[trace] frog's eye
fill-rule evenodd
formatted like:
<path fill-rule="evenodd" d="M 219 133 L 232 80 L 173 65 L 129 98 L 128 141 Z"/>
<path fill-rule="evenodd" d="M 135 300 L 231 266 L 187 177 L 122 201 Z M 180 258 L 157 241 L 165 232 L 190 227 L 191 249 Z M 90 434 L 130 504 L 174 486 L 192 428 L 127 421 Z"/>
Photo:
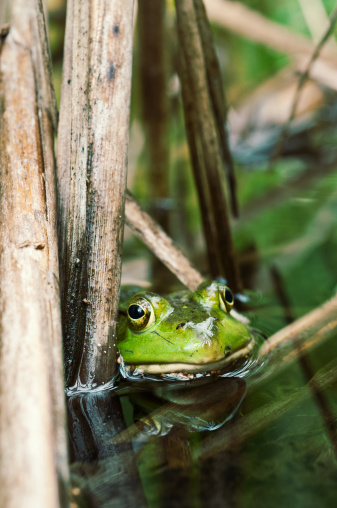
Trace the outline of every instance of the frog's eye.
<path fill-rule="evenodd" d="M 220 294 L 219 301 L 220 299 L 220 307 L 223 311 L 229 313 L 234 304 L 234 297 L 232 291 L 226 286 L 225 286 L 221 288 L 219 292 Z"/>
<path fill-rule="evenodd" d="M 128 321 L 132 329 L 136 331 L 140 331 L 150 327 L 153 323 L 155 318 L 154 312 L 150 303 L 144 298 L 137 298 L 131 302 L 128 308 L 127 313 Z"/>

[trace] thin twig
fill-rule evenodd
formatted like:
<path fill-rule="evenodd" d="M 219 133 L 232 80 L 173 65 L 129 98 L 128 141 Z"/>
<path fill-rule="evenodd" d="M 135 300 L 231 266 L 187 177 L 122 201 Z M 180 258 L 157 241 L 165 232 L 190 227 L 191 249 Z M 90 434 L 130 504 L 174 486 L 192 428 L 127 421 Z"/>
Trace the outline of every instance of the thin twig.
<path fill-rule="evenodd" d="M 129 192 L 126 192 L 125 217 L 126 223 L 134 234 L 143 241 L 160 260 L 177 276 L 180 281 L 192 291 L 196 289 L 199 284 L 204 280 L 201 274 L 192 266 L 190 262 L 164 231 L 159 224 L 154 221 L 140 206 L 133 198 Z"/>
<path fill-rule="evenodd" d="M 238 1 L 220 0 L 204 0 L 206 9 L 210 20 L 214 23 L 225 27 L 237 34 L 264 45 L 273 49 L 281 53 L 285 53 L 290 55 L 299 54 L 310 54 L 314 51 L 315 45 L 310 39 L 293 32 L 284 26 L 272 21 Z M 321 56 L 336 63 L 336 53 L 325 47 Z"/>
<path fill-rule="evenodd" d="M 320 40 L 317 44 L 304 70 L 300 75 L 297 86 L 290 112 L 289 117 L 282 130 L 270 162 L 270 166 L 274 165 L 279 157 L 289 133 L 290 125 L 295 116 L 301 93 L 304 85 L 309 78 L 310 71 L 314 63 L 319 56 L 322 49 L 332 33 L 337 20 L 337 5 L 336 5 L 329 19 L 329 24 Z"/>
<path fill-rule="evenodd" d="M 313 41 L 315 42 L 319 41 L 322 32 L 322 28 L 328 24 L 329 18 L 325 9 L 324 4 L 322 0 L 311 0 L 308 2 L 305 0 L 297 0 L 301 8 L 303 16 L 306 22 L 306 24 L 311 34 Z M 337 45 L 335 39 L 331 38 L 327 45 L 331 51 L 335 51 L 337 57 Z"/>
<path fill-rule="evenodd" d="M 270 270 L 271 279 L 277 296 L 283 309 L 284 317 L 287 324 L 291 324 L 294 320 L 289 300 L 285 290 L 282 278 L 276 266 L 273 265 Z"/>

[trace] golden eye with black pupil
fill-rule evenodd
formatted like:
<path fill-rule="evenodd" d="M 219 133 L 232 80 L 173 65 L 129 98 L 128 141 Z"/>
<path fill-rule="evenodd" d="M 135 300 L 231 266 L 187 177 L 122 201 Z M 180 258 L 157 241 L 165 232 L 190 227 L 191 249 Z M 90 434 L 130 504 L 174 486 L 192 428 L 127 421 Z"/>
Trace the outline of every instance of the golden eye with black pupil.
<path fill-rule="evenodd" d="M 234 304 L 234 297 L 232 291 L 226 286 L 225 286 L 221 288 L 219 292 L 220 294 L 219 301 L 220 299 L 220 307 L 223 311 L 229 313 Z"/>
<path fill-rule="evenodd" d="M 129 324 L 131 328 L 135 331 L 141 331 L 149 327 L 153 324 L 154 320 L 154 313 L 151 304 L 144 298 L 138 298 L 131 302 L 128 308 L 127 315 Z"/>

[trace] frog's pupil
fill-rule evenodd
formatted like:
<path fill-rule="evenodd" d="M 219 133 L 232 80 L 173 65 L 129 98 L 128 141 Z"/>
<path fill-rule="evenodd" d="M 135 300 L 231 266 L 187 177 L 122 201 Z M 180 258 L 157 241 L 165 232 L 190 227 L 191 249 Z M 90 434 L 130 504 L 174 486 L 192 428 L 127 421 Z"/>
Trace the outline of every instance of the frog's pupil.
<path fill-rule="evenodd" d="M 145 313 L 142 307 L 138 305 L 134 304 L 129 307 L 128 312 L 130 317 L 135 320 L 139 319 L 144 316 Z"/>
<path fill-rule="evenodd" d="M 228 303 L 232 303 L 233 301 L 233 296 L 231 292 L 227 287 L 225 290 L 225 298 Z"/>

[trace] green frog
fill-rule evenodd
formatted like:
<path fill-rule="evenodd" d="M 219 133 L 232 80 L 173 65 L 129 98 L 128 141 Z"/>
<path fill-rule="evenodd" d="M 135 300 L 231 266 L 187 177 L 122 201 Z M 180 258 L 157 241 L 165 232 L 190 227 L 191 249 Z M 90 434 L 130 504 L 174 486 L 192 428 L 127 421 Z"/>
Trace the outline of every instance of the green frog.
<path fill-rule="evenodd" d="M 205 281 L 193 292 L 183 291 L 164 297 L 149 291 L 139 291 L 131 296 L 132 289 L 124 291 L 121 296 L 120 317 L 118 336 L 118 345 L 120 369 L 125 378 L 150 377 L 165 379 L 176 379 L 185 381 L 209 375 L 229 373 L 236 374 L 242 371 L 252 359 L 252 352 L 256 350 L 257 343 L 246 322 L 238 319 L 239 315 L 233 311 L 234 299 L 232 291 L 225 285 L 215 281 Z"/>

